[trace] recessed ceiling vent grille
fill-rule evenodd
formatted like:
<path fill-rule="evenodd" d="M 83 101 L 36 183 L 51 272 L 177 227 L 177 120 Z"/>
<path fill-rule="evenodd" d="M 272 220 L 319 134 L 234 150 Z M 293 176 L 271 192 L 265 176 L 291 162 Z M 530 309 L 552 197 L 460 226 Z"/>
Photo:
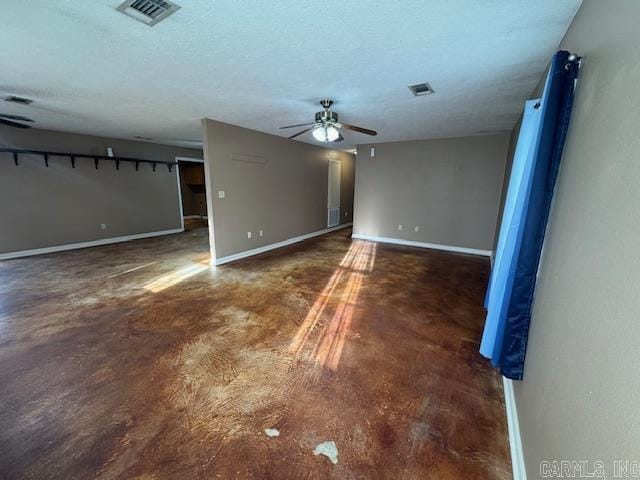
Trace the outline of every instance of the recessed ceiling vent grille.
<path fill-rule="evenodd" d="M 180 6 L 165 0 L 126 0 L 116 9 L 119 11 L 149 26 L 152 26 L 163 20 L 180 8 Z"/>
<path fill-rule="evenodd" d="M 434 93 L 434 92 L 430 85 L 429 84 L 425 82 L 426 83 L 414 84 L 416 85 L 411 85 L 408 87 L 412 92 L 415 96 L 419 96 L 426 95 Z"/>

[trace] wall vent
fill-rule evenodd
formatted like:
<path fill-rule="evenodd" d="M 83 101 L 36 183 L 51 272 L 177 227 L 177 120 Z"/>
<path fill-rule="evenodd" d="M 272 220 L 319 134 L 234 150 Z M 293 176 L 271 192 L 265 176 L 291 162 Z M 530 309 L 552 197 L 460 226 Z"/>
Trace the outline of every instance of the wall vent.
<path fill-rule="evenodd" d="M 412 92 L 415 96 L 419 96 L 426 95 L 434 93 L 434 92 L 430 85 L 429 84 L 425 82 L 426 83 L 414 84 L 416 85 L 411 85 L 408 87 Z"/>
<path fill-rule="evenodd" d="M 117 10 L 149 26 L 152 26 L 163 20 L 180 8 L 180 6 L 165 0 L 127 0 L 117 7 Z"/>
<path fill-rule="evenodd" d="M 329 208 L 328 211 L 328 228 L 330 228 L 336 226 L 340 223 L 340 208 L 338 207 L 336 208 Z"/>
<path fill-rule="evenodd" d="M 14 96 L 9 96 L 5 98 L 5 101 L 24 105 L 28 105 L 32 103 L 34 101 L 31 99 L 22 97 Z"/>

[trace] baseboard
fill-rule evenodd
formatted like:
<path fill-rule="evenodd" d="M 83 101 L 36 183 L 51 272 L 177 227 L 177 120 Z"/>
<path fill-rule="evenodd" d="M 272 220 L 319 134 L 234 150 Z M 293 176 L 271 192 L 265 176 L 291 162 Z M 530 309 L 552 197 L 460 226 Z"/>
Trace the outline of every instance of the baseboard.
<path fill-rule="evenodd" d="M 99 246 L 158 236 L 183 232 L 183 229 L 179 228 L 177 229 L 165 230 L 131 235 L 78 243 L 48 247 L 12 252 L 4 253 L 0 254 L 0 260 L 5 260 L 31 256 L 58 252 L 77 249 Z"/>
<path fill-rule="evenodd" d="M 359 234 L 353 234 L 351 238 L 356 239 L 407 246 L 440 250 L 452 252 L 486 256 L 492 256 L 492 250 L 485 250 L 463 247 L 452 246 L 439 244 L 428 243 L 387 237 L 383 237 Z"/>
<path fill-rule="evenodd" d="M 513 388 L 513 381 L 503 376 L 503 383 L 509 438 L 513 476 L 513 480 L 526 480 L 527 476 L 526 473 L 521 436 L 520 434 L 519 421 Z"/>
<path fill-rule="evenodd" d="M 292 238 L 279 242 L 260 247 L 235 254 L 215 259 L 215 266 L 221 265 L 245 258 L 263 253 L 290 245 L 296 243 L 337 230 L 349 227 L 353 223 L 346 223 L 333 227 Z"/>

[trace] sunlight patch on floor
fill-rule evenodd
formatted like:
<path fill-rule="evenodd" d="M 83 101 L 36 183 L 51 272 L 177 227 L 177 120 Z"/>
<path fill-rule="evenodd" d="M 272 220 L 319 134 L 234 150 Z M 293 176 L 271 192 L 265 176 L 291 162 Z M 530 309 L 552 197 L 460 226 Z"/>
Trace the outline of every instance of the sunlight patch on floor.
<path fill-rule="evenodd" d="M 370 242 L 353 242 L 347 252 L 308 312 L 289 347 L 289 353 L 301 357 L 309 343 L 310 337 L 319 329 L 311 354 L 317 366 L 334 370 L 338 368 L 353 319 L 360 290 L 367 276 L 374 268 L 377 244 Z M 327 322 L 322 321 L 323 316 L 331 318 Z"/>
<path fill-rule="evenodd" d="M 136 267 L 130 268 L 121 272 L 116 273 L 111 275 L 106 278 L 108 279 L 112 279 L 120 276 L 123 275 L 137 271 L 152 265 L 159 263 L 159 261 L 153 261 L 155 262 L 150 262 Z"/>
<path fill-rule="evenodd" d="M 198 264 L 192 264 L 161 276 L 158 278 L 144 285 L 143 288 L 153 293 L 157 293 L 175 285 L 189 278 L 210 268 L 208 265 Z"/>

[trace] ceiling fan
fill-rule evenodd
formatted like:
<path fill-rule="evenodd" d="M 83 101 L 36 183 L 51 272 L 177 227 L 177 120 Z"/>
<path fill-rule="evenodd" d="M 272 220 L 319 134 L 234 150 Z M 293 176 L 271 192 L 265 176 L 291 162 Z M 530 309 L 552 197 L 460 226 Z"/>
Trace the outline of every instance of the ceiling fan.
<path fill-rule="evenodd" d="M 35 121 L 26 117 L 14 115 L 4 114 L 0 114 L 0 124 L 1 124 L 17 128 L 26 129 L 30 128 L 32 126 L 21 123 L 17 122 L 29 122 L 33 123 Z"/>
<path fill-rule="evenodd" d="M 338 121 L 338 113 L 329 110 L 334 102 L 329 99 L 323 99 L 320 103 L 324 110 L 315 114 L 315 122 L 280 127 L 280 129 L 285 129 L 297 127 L 309 127 L 287 138 L 292 139 L 311 130 L 314 138 L 321 142 L 337 142 L 345 140 L 339 129 L 345 129 L 373 136 L 377 135 L 376 131 L 371 130 L 344 123 Z"/>

